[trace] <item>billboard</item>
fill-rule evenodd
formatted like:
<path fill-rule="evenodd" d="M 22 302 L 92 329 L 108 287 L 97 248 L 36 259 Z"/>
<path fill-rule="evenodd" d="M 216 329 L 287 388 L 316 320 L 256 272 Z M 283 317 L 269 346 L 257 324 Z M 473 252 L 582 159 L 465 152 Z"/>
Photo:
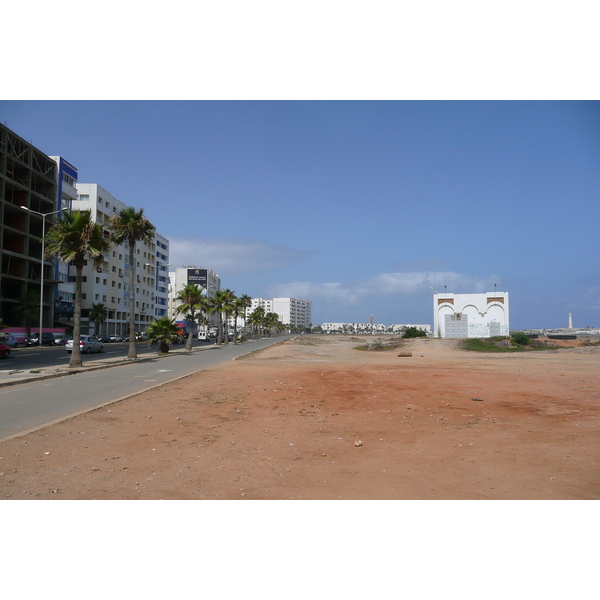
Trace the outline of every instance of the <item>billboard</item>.
<path fill-rule="evenodd" d="M 207 269 L 199 269 L 187 268 L 187 284 L 195 284 L 203 288 L 207 288 Z"/>

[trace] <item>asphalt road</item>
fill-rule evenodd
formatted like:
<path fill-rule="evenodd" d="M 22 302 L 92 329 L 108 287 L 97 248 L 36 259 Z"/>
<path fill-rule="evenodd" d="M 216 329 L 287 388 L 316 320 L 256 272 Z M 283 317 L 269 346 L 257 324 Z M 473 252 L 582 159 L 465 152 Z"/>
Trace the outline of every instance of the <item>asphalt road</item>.
<path fill-rule="evenodd" d="M 285 339 L 280 337 L 254 341 L 241 344 L 218 347 L 190 354 L 179 354 L 87 372 L 0 388 L 0 441 L 89 410 L 195 372 L 217 366 L 249 352 L 271 345 Z M 46 349 L 39 349 L 44 356 Z M 66 351 L 61 347 L 62 352 L 66 355 Z M 125 343 L 125 356 L 127 351 Z"/>
<path fill-rule="evenodd" d="M 0 362 L 0 369 L 11 369 L 28 370 L 68 365 L 71 355 L 66 350 L 64 346 L 43 346 L 41 347 L 22 347 L 12 348 L 10 357 Z M 103 353 L 81 354 L 85 365 L 102 359 L 123 357 L 127 357 L 129 344 L 125 342 L 104 344 L 104 349 Z M 147 352 L 149 348 L 147 342 L 137 342 L 137 353 Z M 214 340 L 209 343 L 193 340 L 193 348 L 203 347 L 209 345 L 214 345 Z M 185 345 L 176 345 L 173 349 L 183 349 Z M 157 347 L 155 346 L 151 349 L 155 352 Z"/>

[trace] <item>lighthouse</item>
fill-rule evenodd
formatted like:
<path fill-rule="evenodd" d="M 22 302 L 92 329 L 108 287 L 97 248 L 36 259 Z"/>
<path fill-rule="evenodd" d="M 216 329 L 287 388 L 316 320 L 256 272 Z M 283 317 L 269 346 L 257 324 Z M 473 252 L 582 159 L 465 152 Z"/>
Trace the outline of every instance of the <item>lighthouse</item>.
<path fill-rule="evenodd" d="M 568 318 L 568 327 L 569 329 L 573 329 L 572 317 L 572 313 L 570 312 L 569 311 Z"/>

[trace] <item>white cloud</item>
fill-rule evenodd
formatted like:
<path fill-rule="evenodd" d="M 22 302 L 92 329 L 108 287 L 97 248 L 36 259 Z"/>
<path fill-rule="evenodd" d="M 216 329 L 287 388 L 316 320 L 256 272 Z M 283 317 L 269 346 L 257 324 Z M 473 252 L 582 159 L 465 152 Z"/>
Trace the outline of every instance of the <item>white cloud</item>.
<path fill-rule="evenodd" d="M 187 264 L 210 268 L 222 276 L 229 275 L 256 273 L 285 267 L 290 263 L 305 256 L 305 252 L 281 245 L 271 245 L 245 240 L 206 240 L 195 238 L 176 238 L 170 240 L 169 248 L 171 268 L 175 268 Z"/>
<path fill-rule="evenodd" d="M 486 279 L 482 279 L 459 273 L 446 271 L 438 272 L 427 272 L 393 273 L 383 273 L 360 281 L 343 283 L 337 282 L 325 283 L 303 282 L 296 282 L 271 286 L 267 292 L 274 297 L 293 297 L 324 302 L 338 303 L 344 306 L 357 306 L 364 300 L 377 296 L 408 295 L 430 292 L 430 286 L 439 292 L 447 291 L 456 293 L 465 292 L 481 292 L 490 290 L 498 278 L 493 275 Z"/>

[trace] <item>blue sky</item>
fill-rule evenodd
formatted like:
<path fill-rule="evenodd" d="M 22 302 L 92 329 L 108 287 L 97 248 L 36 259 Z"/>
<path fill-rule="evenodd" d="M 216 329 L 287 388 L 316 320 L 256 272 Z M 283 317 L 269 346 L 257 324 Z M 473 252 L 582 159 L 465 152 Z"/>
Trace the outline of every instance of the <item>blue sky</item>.
<path fill-rule="evenodd" d="M 171 240 L 171 264 L 189 263 L 215 269 L 225 287 L 257 297 L 290 296 L 312 300 L 314 324 L 329 321 L 367 322 L 371 313 L 379 323 L 433 323 L 431 287 L 454 292 L 507 291 L 511 298 L 511 328 L 567 326 L 568 311 L 573 313 L 574 326 L 600 326 L 600 278 L 598 225 L 600 221 L 600 102 L 542 101 L 0 101 L 0 121 L 49 155 L 61 155 L 79 170 L 79 182 L 98 183 L 121 201 L 144 209 L 159 231 Z"/>

